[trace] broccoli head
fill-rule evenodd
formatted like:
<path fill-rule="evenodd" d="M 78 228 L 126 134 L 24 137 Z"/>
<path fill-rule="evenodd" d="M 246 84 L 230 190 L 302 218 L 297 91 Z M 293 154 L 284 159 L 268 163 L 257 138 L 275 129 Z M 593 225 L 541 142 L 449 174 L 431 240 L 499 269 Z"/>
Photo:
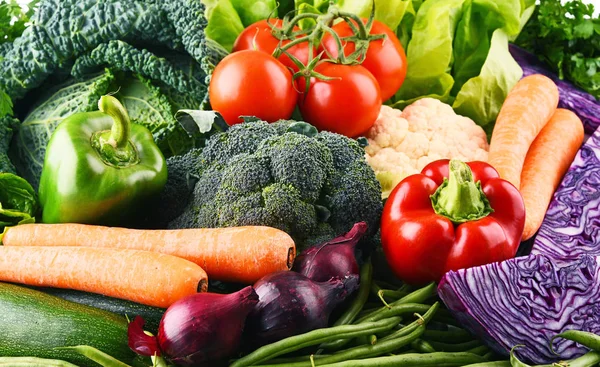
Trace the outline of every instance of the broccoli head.
<path fill-rule="evenodd" d="M 169 228 L 212 227 L 222 227 L 248 225 L 264 225 L 279 228 L 290 234 L 298 245 L 312 244 L 348 231 L 355 222 L 366 221 L 373 235 L 377 231 L 382 208 L 379 184 L 372 169 L 366 163 L 363 150 L 356 141 L 340 135 L 327 132 L 316 133 L 305 126 L 299 130 L 296 122 L 282 121 L 271 124 L 260 121 L 235 125 L 225 132 L 212 136 L 199 154 L 188 154 L 183 157 L 184 164 L 173 157 L 168 163 L 170 180 L 180 188 L 186 189 L 190 174 L 197 178 L 192 192 L 184 193 L 186 205 L 178 216 L 169 223 Z"/>

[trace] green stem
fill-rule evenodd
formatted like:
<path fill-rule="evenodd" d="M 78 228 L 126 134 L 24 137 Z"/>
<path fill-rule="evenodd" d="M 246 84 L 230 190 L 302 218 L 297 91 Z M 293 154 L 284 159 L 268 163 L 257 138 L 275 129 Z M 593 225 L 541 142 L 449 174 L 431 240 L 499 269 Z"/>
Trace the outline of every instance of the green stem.
<path fill-rule="evenodd" d="M 109 115 L 113 118 L 114 122 L 111 129 L 111 134 L 108 143 L 112 145 L 116 148 L 121 149 L 125 148 L 128 144 L 131 131 L 131 123 L 126 109 L 114 96 L 106 95 L 100 98 L 98 105 L 99 110 Z"/>
<path fill-rule="evenodd" d="M 449 164 L 449 178 L 445 180 L 431 197 L 431 202 L 436 213 L 446 217 L 455 223 L 462 223 L 468 221 L 477 220 L 487 216 L 493 211 L 486 196 L 482 191 L 480 182 L 476 183 L 474 181 L 471 169 L 467 164 L 459 160 L 451 160 Z"/>
<path fill-rule="evenodd" d="M 131 128 L 131 121 L 125 108 L 114 96 L 102 96 L 98 103 L 99 110 L 112 118 L 113 122 L 111 130 L 96 131 L 91 138 L 91 143 L 93 147 L 102 159 L 105 164 L 117 167 L 127 167 L 138 163 L 139 159 L 138 153 L 134 145 L 130 142 Z"/>

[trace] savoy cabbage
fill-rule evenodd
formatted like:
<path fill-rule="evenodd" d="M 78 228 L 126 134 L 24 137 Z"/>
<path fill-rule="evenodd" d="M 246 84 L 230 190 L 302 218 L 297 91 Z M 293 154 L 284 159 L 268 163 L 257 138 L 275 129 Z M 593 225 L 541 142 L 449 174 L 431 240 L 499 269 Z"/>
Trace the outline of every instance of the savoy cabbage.
<path fill-rule="evenodd" d="M 12 140 L 9 155 L 18 172 L 37 188 L 47 142 L 54 129 L 61 121 L 72 113 L 94 110 L 99 96 L 108 93 L 115 93 L 127 107 L 134 122 L 142 124 L 149 128 L 165 156 L 180 154 L 194 147 L 198 140 L 184 131 L 173 116 L 178 109 L 200 109 L 207 101 L 208 79 L 217 62 L 227 54 L 222 47 L 206 38 L 204 32 L 206 24 L 204 4 L 195 0 L 41 0 L 29 26 L 18 39 L 0 46 L 0 91 L 4 91 L 14 106 L 14 115 L 23 122 Z M 10 108 L 2 108 L 0 112 L 0 119 L 13 114 Z"/>

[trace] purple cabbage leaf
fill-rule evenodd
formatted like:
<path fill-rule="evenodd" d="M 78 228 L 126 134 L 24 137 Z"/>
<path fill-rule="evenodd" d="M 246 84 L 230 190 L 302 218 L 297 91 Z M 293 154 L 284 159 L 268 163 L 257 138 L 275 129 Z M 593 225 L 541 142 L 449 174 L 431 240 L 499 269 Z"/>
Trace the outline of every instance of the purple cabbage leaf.
<path fill-rule="evenodd" d="M 556 191 L 550 204 L 543 222 L 533 244 L 531 254 L 543 254 L 550 257 L 564 260 L 571 259 L 577 259 L 584 255 L 600 256 L 600 130 L 599 128 L 585 143 L 579 151 Z"/>
<path fill-rule="evenodd" d="M 554 354 L 549 347 L 549 341 L 555 335 L 567 329 L 573 329 L 600 333 L 600 257 L 589 256 L 585 255 L 576 261 L 561 261 L 542 255 L 531 255 L 488 265 L 448 272 L 441 281 L 438 288 L 438 294 L 461 324 L 473 332 L 498 353 L 508 356 L 510 350 L 513 346 L 521 344 L 525 346 L 514 351 L 520 360 L 532 363 L 539 364 L 571 359 L 587 352 L 586 348 L 566 339 L 555 339 L 553 346 L 558 355 Z"/>

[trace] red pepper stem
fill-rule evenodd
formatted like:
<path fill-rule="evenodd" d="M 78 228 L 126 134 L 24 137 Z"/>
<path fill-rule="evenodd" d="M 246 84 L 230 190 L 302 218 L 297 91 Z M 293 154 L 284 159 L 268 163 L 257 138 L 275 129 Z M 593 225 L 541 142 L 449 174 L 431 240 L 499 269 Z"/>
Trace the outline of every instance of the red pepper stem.
<path fill-rule="evenodd" d="M 433 208 L 436 213 L 446 217 L 455 223 L 462 223 L 468 221 L 477 220 L 487 216 L 493 211 L 486 196 L 483 192 L 480 182 L 475 183 L 473 177 L 470 167 L 465 163 L 459 160 L 451 160 L 449 164 L 449 178 L 445 180 L 431 197 Z"/>

